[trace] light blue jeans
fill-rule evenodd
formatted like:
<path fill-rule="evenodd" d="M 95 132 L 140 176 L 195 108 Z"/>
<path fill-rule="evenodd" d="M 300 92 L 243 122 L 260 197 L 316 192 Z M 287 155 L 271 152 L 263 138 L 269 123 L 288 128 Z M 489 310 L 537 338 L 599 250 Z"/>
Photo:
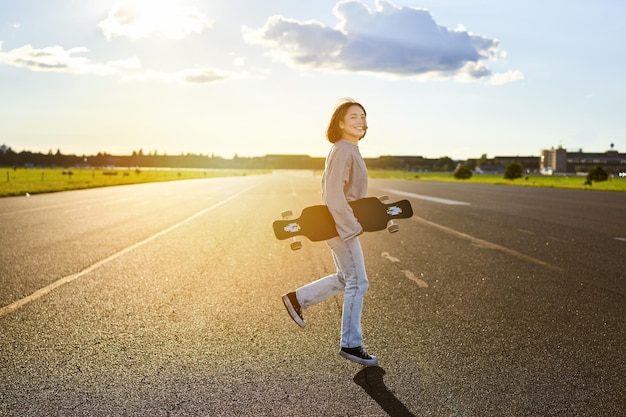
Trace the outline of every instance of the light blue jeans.
<path fill-rule="evenodd" d="M 340 293 L 344 292 L 342 315 L 341 338 L 341 347 L 352 348 L 361 346 L 363 342 L 362 337 L 361 319 L 364 295 L 369 285 L 366 273 L 363 253 L 359 238 L 355 237 L 345 241 L 337 237 L 326 242 L 331 249 L 337 272 L 310 283 L 296 290 L 296 295 L 301 307 L 305 309 Z"/>

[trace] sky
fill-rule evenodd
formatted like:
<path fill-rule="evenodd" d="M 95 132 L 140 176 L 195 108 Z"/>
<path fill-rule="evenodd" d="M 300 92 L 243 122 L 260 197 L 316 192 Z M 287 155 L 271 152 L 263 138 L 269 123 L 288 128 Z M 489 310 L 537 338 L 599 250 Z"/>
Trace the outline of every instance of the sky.
<path fill-rule="evenodd" d="M 365 105 L 369 129 L 359 148 L 364 157 L 399 155 L 460 159 L 501 156 L 538 156 L 541 150 L 559 146 L 591 152 L 626 149 L 626 83 L 623 76 L 626 63 L 626 2 L 622 0 L 527 0 L 523 2 L 503 0 L 263 0 L 0 0 L 0 142 L 17 152 L 26 151 L 89 155 L 101 152 L 124 155 L 137 151 L 171 155 L 192 153 L 230 158 L 276 154 L 305 154 L 323 158 L 330 148 L 324 133 L 338 98 L 351 97 Z"/>

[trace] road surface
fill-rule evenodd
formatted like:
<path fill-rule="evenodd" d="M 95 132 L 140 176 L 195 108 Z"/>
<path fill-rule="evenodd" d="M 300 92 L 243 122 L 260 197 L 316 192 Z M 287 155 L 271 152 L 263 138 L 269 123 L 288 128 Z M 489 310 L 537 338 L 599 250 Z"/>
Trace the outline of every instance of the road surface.
<path fill-rule="evenodd" d="M 280 300 L 281 294 L 334 271 L 327 245 L 303 240 L 303 250 L 291 252 L 288 241 L 275 240 L 270 223 L 285 209 L 299 210 L 320 201 L 320 178 L 308 172 L 278 172 L 272 175 L 147 184 L 0 199 L 1 264 L 0 269 L 0 416 L 229 416 L 233 415 L 354 416 L 618 416 L 626 411 L 626 261 L 626 194 L 449 183 L 370 180 L 370 195 L 388 194 L 393 199 L 409 198 L 416 216 L 400 222 L 400 233 L 381 232 L 361 235 L 370 282 L 362 321 L 367 348 L 381 359 L 378 367 L 364 368 L 338 356 L 341 296 L 304 311 L 308 326 L 301 330 L 288 316 Z"/>

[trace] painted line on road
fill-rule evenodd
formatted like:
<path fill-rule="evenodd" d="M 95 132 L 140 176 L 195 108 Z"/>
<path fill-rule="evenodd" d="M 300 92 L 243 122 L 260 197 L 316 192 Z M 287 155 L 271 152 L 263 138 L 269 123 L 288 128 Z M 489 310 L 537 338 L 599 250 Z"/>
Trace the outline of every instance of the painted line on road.
<path fill-rule="evenodd" d="M 399 259 L 392 256 L 387 252 L 382 252 L 381 255 L 384 258 L 388 260 L 393 263 L 397 263 L 401 261 Z"/>
<path fill-rule="evenodd" d="M 29 303 L 42 297 L 54 290 L 81 277 L 114 260 L 168 233 L 217 208 L 239 197 L 255 186 L 251 186 L 209 207 L 199 211 L 187 218 L 147 238 L 123 249 L 96 263 L 79 272 L 64 277 L 40 289 L 29 295 L 6 306 L 0 308 L 0 317 L 18 309 Z"/>
<path fill-rule="evenodd" d="M 414 198 L 432 202 L 449 205 L 470 205 L 470 203 L 466 202 L 459 201 L 429 196 L 419 194 L 411 193 L 393 189 L 383 189 L 383 191 L 388 193 L 395 194 L 411 198 Z"/>
<path fill-rule="evenodd" d="M 561 268 L 546 262 L 519 252 L 472 236 L 433 222 L 429 221 L 418 216 L 414 215 L 411 219 L 416 222 L 421 223 L 440 230 L 451 235 L 470 241 L 479 246 L 489 249 L 497 250 L 506 254 L 531 263 L 556 271 L 563 271 L 563 269 Z"/>
<path fill-rule="evenodd" d="M 63 203 L 51 205 L 44 206 L 32 207 L 24 208 L 16 210 L 4 212 L 0 212 L 0 216 L 10 215 L 31 212 L 41 211 L 48 210 L 53 208 L 68 207 L 75 207 L 80 204 L 81 205 L 86 204 L 90 202 L 94 202 L 100 200 L 97 198 L 90 198 L 92 199 L 87 199 L 79 201 L 78 203 L 74 202 Z M 38 198 L 33 196 L 32 198 Z M 16 196 L 12 198 L 17 198 Z"/>
<path fill-rule="evenodd" d="M 415 275 L 412 271 L 408 270 L 402 270 L 403 274 L 404 273 L 405 277 L 414 282 L 421 288 L 428 288 L 428 284 L 423 280 Z"/>
<path fill-rule="evenodd" d="M 622 241 L 626 241 L 626 237 L 614 237 L 615 240 Z"/>
<path fill-rule="evenodd" d="M 429 287 L 428 283 L 419 277 L 416 276 L 412 271 L 403 269 L 401 271 L 407 279 L 412 281 L 417 284 L 419 288 L 427 288 Z M 381 255 L 384 258 L 388 260 L 392 263 L 400 263 L 400 259 L 392 256 L 387 252 L 382 252 Z M 420 276 L 424 277 L 423 273 L 420 273 Z"/>

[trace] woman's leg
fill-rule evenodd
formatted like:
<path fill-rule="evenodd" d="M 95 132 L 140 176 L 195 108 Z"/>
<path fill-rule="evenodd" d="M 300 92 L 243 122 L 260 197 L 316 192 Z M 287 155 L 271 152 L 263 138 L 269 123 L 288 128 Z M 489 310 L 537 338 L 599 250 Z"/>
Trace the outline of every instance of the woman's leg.
<path fill-rule="evenodd" d="M 296 290 L 297 299 L 301 307 L 304 309 L 321 302 L 338 294 L 344 291 L 345 282 L 344 281 L 344 277 L 339 265 L 335 252 L 332 250 L 333 257 L 337 270 L 337 272 L 310 283 Z M 328 242 L 330 247 L 339 245 L 343 242 L 340 238 L 335 238 Z M 336 239 L 337 239 L 337 242 L 331 243 Z"/>
<path fill-rule="evenodd" d="M 362 346 L 362 336 L 361 319 L 363 304 L 363 298 L 369 286 L 365 266 L 363 253 L 358 236 L 347 241 L 332 241 L 332 247 L 336 263 L 345 283 L 344 290 L 344 298 L 342 314 L 342 326 L 341 347 L 348 348 L 353 348 Z"/>

